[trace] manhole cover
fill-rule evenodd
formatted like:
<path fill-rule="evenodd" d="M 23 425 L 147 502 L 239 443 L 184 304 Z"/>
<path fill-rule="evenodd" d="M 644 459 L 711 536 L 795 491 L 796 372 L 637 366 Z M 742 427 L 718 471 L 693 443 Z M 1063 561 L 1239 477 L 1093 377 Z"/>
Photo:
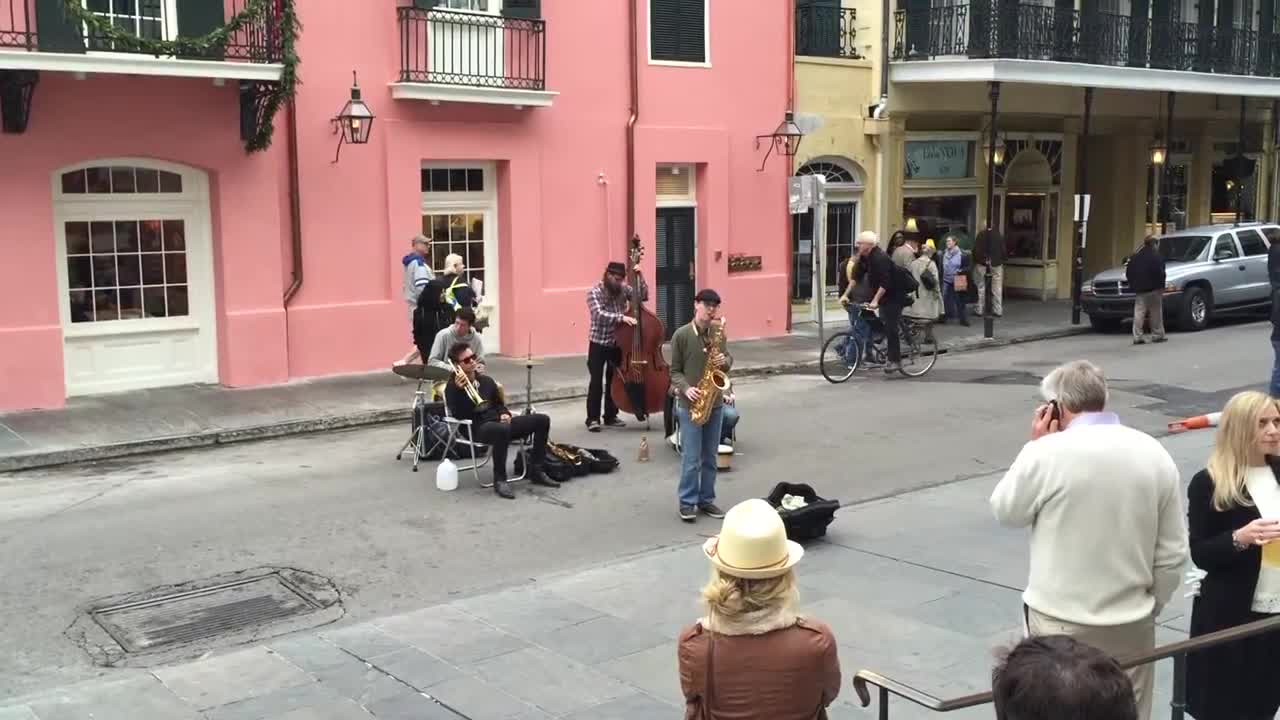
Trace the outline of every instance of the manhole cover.
<path fill-rule="evenodd" d="M 94 610 L 90 615 L 126 652 L 141 652 L 169 645 L 190 643 L 266 624 L 311 612 L 322 607 L 276 572 L 223 584 Z"/>

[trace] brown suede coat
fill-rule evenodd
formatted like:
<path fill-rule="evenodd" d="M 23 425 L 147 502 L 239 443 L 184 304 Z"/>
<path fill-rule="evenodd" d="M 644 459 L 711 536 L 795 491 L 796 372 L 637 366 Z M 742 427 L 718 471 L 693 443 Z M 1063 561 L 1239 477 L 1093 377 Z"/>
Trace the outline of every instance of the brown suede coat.
<path fill-rule="evenodd" d="M 705 629 L 705 619 L 685 629 L 679 637 L 678 654 L 681 683 L 686 702 L 686 720 L 826 720 L 826 706 L 836 699 L 840 688 L 841 676 L 835 639 L 828 625 L 814 619 L 798 617 L 790 613 L 773 613 L 769 617 L 752 619 L 722 628 L 714 634 L 714 655 L 711 712 L 703 715 L 707 692 L 708 651 L 713 634 Z"/>

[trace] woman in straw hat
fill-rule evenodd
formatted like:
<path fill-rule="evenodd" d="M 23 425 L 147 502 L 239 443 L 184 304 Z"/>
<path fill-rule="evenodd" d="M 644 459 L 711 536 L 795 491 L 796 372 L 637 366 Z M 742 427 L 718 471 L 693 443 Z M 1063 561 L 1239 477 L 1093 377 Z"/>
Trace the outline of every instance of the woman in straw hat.
<path fill-rule="evenodd" d="M 737 504 L 726 514 L 720 535 L 707 541 L 703 549 L 712 566 L 712 578 L 701 593 L 708 614 L 680 634 L 678 652 L 681 683 L 686 701 L 686 720 L 826 720 L 826 707 L 838 696 L 841 679 L 835 638 L 827 624 L 796 614 L 798 595 L 793 568 L 803 555 L 803 548 L 786 537 L 784 525 L 776 510 L 764 500 L 754 499 Z"/>

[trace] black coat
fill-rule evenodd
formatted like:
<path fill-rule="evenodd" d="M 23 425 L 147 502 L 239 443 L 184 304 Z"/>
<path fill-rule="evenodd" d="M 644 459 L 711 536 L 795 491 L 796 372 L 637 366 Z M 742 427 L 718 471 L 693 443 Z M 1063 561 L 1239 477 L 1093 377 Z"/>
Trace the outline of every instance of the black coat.
<path fill-rule="evenodd" d="M 1166 285 L 1165 261 L 1159 254 L 1154 245 L 1145 245 L 1130 260 L 1126 268 L 1126 277 L 1133 293 L 1146 293 L 1161 289 Z"/>
<path fill-rule="evenodd" d="M 1271 337 L 1273 341 L 1280 341 L 1280 241 L 1270 245 L 1268 256 L 1268 272 L 1272 296 L 1271 319 L 1273 329 Z"/>
<path fill-rule="evenodd" d="M 1260 517 L 1257 507 L 1236 507 L 1220 512 L 1212 506 L 1213 483 L 1206 469 L 1193 476 L 1188 491 L 1189 541 L 1192 561 L 1208 575 L 1202 580 L 1198 597 L 1194 601 L 1190 628 L 1192 638 L 1247 623 L 1254 619 L 1251 607 L 1261 565 L 1261 548 L 1253 547 L 1240 551 L 1233 548 L 1232 533 Z M 1280 654 L 1271 648 L 1280 648 L 1280 635 L 1259 636 L 1256 642 L 1244 641 L 1194 653 L 1188 655 L 1187 694 L 1189 712 L 1199 720 L 1221 720 L 1255 717 L 1268 711 L 1275 713 L 1275 698 L 1280 698 L 1280 668 L 1275 663 Z M 1270 458 L 1271 466 L 1280 483 L 1280 459 Z"/>

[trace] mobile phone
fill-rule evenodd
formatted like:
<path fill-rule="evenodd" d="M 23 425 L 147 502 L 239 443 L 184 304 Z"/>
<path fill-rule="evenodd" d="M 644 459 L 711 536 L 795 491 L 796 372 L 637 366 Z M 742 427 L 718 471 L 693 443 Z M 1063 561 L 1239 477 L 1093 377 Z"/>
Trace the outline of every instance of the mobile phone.
<path fill-rule="evenodd" d="M 1050 400 L 1049 403 L 1050 409 L 1050 422 L 1054 421 L 1061 422 L 1061 409 L 1058 400 Z"/>

